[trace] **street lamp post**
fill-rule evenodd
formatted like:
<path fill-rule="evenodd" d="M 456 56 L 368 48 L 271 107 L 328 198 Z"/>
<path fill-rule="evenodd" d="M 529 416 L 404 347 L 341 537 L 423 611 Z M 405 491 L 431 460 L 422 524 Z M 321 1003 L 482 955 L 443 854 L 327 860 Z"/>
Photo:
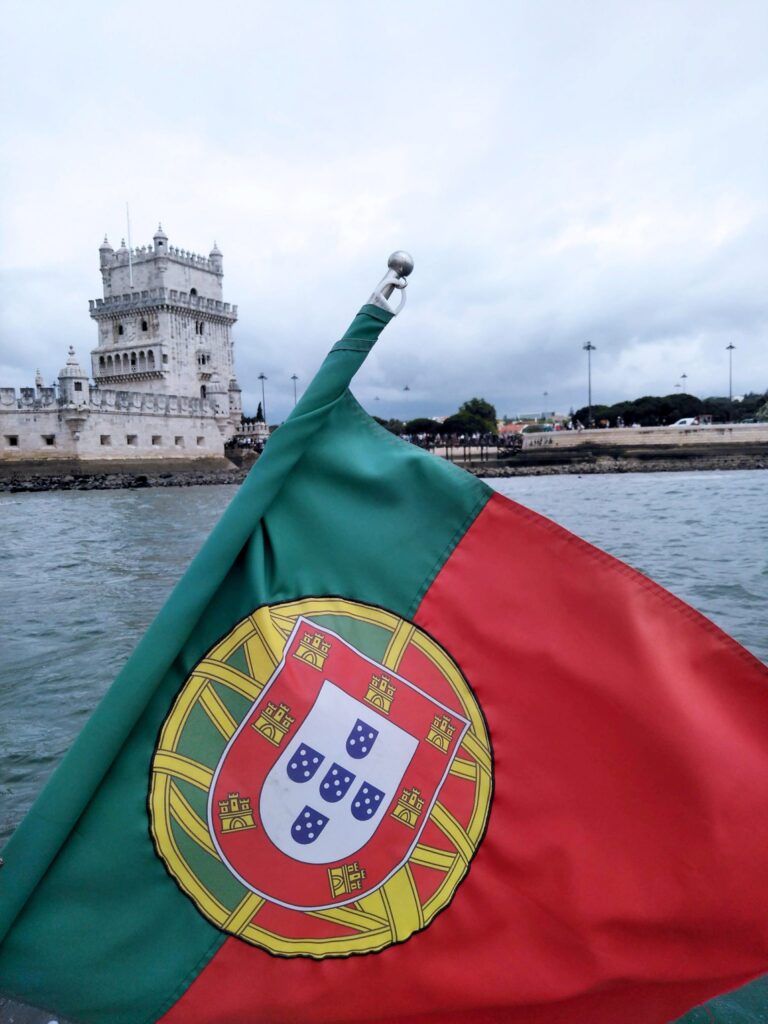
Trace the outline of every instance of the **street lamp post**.
<path fill-rule="evenodd" d="M 683 393 L 686 393 L 687 379 L 688 375 L 684 372 L 681 376 L 681 378 L 683 385 Z"/>
<path fill-rule="evenodd" d="M 294 407 L 297 403 L 297 382 L 298 378 L 295 373 L 290 377 L 293 383 L 294 399 Z"/>
<path fill-rule="evenodd" d="M 583 349 L 587 352 L 588 362 L 588 421 L 587 426 L 591 428 L 592 424 L 592 414 L 591 410 L 592 404 L 591 381 L 591 352 L 597 349 L 589 340 L 583 345 Z"/>
<path fill-rule="evenodd" d="M 261 381 L 262 395 L 262 412 L 264 419 L 265 424 L 268 426 L 268 421 L 266 412 L 265 393 L 265 382 L 268 378 L 263 372 L 258 375 L 258 379 Z"/>
<path fill-rule="evenodd" d="M 546 422 L 547 411 L 546 410 L 546 400 L 548 396 L 548 391 L 545 390 L 543 393 L 543 397 L 544 401 L 543 403 L 544 407 L 542 415 L 542 422 Z"/>
<path fill-rule="evenodd" d="M 725 348 L 729 354 L 729 418 L 730 422 L 733 422 L 732 393 L 732 353 L 736 346 L 731 343 Z"/>

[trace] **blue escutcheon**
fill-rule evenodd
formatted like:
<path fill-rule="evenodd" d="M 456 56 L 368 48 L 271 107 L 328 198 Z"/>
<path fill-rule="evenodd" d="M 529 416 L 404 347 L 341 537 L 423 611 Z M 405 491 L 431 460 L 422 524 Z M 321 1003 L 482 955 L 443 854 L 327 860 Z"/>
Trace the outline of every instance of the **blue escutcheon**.
<path fill-rule="evenodd" d="M 288 762 L 286 769 L 289 779 L 296 783 L 305 783 L 312 779 L 326 757 L 306 744 L 301 744 Z"/>
<path fill-rule="evenodd" d="M 291 835 L 294 841 L 302 845 L 309 845 L 317 839 L 329 821 L 328 817 L 307 805 L 299 814 L 291 827 Z"/>
<path fill-rule="evenodd" d="M 378 736 L 378 730 L 366 723 L 361 719 L 357 719 L 356 723 L 350 732 L 346 742 L 346 748 L 348 755 L 355 759 L 361 759 L 367 756 L 372 748 Z"/>
<path fill-rule="evenodd" d="M 353 817 L 360 821 L 367 821 L 376 813 L 385 795 L 384 792 L 367 782 L 363 782 L 352 801 L 351 810 Z"/>
<path fill-rule="evenodd" d="M 336 802 L 342 799 L 346 794 L 356 777 L 354 773 L 334 762 L 320 784 L 320 794 L 327 802 Z"/>

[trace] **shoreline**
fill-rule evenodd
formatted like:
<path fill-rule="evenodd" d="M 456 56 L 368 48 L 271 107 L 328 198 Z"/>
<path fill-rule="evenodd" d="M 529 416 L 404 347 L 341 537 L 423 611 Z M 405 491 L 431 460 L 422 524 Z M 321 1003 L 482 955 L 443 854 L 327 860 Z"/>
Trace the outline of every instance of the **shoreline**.
<path fill-rule="evenodd" d="M 639 473 L 661 473 L 748 470 L 768 470 L 768 455 L 734 455 L 691 458 L 636 458 L 605 456 L 569 462 L 565 462 L 494 467 L 488 466 L 465 467 L 475 475 L 488 478 L 501 478 L 523 476 L 586 475 Z"/>
<path fill-rule="evenodd" d="M 526 462 L 518 465 L 508 463 L 497 465 L 487 462 L 466 464 L 459 462 L 455 463 L 477 477 L 493 479 L 523 476 L 588 475 L 636 473 L 749 470 L 768 470 L 768 455 L 741 454 L 698 457 L 636 458 L 603 455 L 571 461 Z M 45 491 L 139 489 L 153 487 L 238 486 L 245 478 L 250 468 L 217 469 L 210 471 L 196 470 L 154 472 L 143 466 L 141 473 L 125 468 L 113 471 L 53 473 L 25 472 L 21 470 L 0 478 L 0 493 L 37 493 Z"/>

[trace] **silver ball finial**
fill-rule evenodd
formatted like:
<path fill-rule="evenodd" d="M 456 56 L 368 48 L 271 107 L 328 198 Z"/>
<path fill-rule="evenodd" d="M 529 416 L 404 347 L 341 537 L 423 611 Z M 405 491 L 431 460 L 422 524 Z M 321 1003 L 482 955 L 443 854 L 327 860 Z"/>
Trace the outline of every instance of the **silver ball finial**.
<path fill-rule="evenodd" d="M 408 277 L 414 269 L 414 261 L 410 254 L 404 251 L 396 251 L 389 256 L 388 263 L 388 267 L 401 277 Z"/>

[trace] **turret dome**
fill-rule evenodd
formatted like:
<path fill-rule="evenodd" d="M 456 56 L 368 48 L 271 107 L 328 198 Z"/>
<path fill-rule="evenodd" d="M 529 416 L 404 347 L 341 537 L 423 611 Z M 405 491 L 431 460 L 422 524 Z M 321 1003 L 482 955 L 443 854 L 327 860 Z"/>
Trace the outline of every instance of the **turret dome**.
<path fill-rule="evenodd" d="M 88 380 L 88 374 L 82 369 L 77 360 L 73 346 L 69 346 L 68 357 L 66 364 L 59 373 L 58 380 L 73 379 L 77 379 Z"/>
<path fill-rule="evenodd" d="M 214 371 L 210 377 L 207 389 L 208 394 L 226 394 L 228 390 L 227 384 L 223 381 L 218 373 Z"/>

